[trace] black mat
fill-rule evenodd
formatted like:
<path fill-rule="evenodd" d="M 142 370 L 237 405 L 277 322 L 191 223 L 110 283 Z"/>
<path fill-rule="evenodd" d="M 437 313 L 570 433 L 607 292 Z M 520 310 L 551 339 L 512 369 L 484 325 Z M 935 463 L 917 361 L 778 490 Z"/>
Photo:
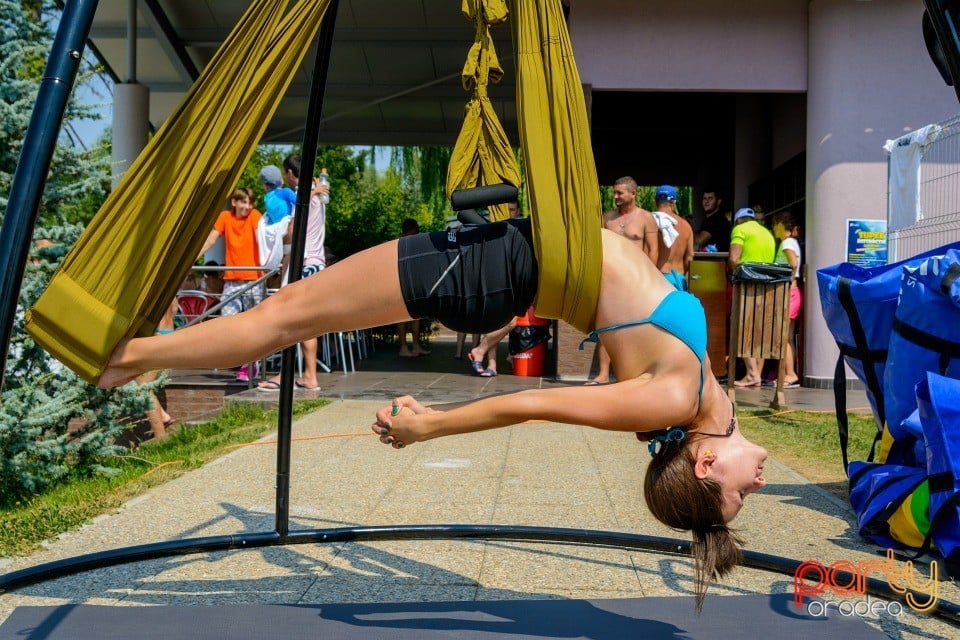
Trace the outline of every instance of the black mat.
<path fill-rule="evenodd" d="M 211 606 L 108 606 L 70 605 L 55 607 L 18 607 L 0 627 L 0 640 L 68 639 L 73 640 L 131 640 L 161 638 L 224 640 L 279 638 L 285 640 L 350 640 L 376 638 L 391 640 L 469 640 L 549 638 L 607 640 L 640 638 L 644 640 L 742 638 L 877 640 L 888 637 L 858 619 L 833 613 L 831 618 L 814 618 L 795 608 L 790 595 L 709 597 L 699 618 L 695 614 L 691 597 L 590 600 L 482 601 L 425 603 Z"/>

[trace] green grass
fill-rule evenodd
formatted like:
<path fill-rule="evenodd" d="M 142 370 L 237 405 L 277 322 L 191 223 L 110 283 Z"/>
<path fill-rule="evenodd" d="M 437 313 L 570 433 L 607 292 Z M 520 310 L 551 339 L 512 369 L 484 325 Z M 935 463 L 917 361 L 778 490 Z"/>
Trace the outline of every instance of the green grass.
<path fill-rule="evenodd" d="M 811 481 L 845 499 L 847 495 L 846 476 L 841 457 L 836 417 L 833 412 L 821 412 L 759 410 L 740 412 L 741 429 L 745 437 L 767 448 L 770 455 L 793 469 Z M 872 413 L 849 413 L 849 432 L 848 455 L 850 460 L 865 460 L 868 454 L 876 432 L 876 428 Z"/>
<path fill-rule="evenodd" d="M 230 447 L 251 442 L 276 428 L 277 410 L 268 411 L 256 405 L 235 403 L 216 419 L 205 423 L 175 430 L 164 440 L 147 442 L 127 455 L 107 460 L 104 464 L 118 469 L 118 474 L 112 477 L 75 477 L 26 502 L 0 511 L 0 557 L 24 555 L 37 548 L 40 542 L 53 538 L 121 505 L 132 498 L 226 453 Z M 297 417 L 313 411 L 327 404 L 327 399 L 294 402 L 293 416 Z"/>

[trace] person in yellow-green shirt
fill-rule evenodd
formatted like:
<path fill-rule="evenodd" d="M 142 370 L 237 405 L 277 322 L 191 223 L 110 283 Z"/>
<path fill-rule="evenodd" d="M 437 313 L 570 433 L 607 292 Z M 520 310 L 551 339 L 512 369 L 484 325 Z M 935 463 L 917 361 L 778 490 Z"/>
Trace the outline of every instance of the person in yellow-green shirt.
<path fill-rule="evenodd" d="M 755 212 L 752 208 L 741 208 L 736 211 L 733 218 L 734 226 L 731 232 L 731 237 L 728 263 L 731 274 L 740 263 L 756 262 L 763 263 L 774 263 L 776 244 L 773 234 L 757 220 Z M 759 387 L 761 383 L 761 361 L 755 358 L 744 357 L 744 361 L 746 369 L 746 373 L 743 378 L 734 382 L 735 387 Z"/>

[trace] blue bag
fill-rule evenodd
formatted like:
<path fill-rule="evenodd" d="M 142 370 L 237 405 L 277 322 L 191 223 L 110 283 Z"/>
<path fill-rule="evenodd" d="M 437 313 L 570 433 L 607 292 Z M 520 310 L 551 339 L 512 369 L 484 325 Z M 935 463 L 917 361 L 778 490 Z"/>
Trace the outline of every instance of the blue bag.
<path fill-rule="evenodd" d="M 916 523 L 917 518 L 893 518 L 902 511 L 913 512 L 911 502 L 916 498 L 925 516 L 928 506 L 924 484 L 928 474 L 923 468 L 856 461 L 850 464 L 850 502 L 857 515 L 858 531 L 860 535 L 886 548 L 900 548 L 920 545 L 928 531 L 925 522 Z"/>
<path fill-rule="evenodd" d="M 900 294 L 890 338 L 883 385 L 886 426 L 897 445 L 889 450 L 886 461 L 895 464 L 926 466 L 922 434 L 914 430 L 916 426 L 904 421 L 917 409 L 917 385 L 925 380 L 927 372 L 933 371 L 952 378 L 960 378 L 960 281 L 960 252 L 952 248 L 943 255 L 929 258 L 916 265 L 905 265 L 902 270 Z"/>
<path fill-rule="evenodd" d="M 868 460 L 873 460 L 875 447 L 887 424 L 883 385 L 888 350 L 898 303 L 902 271 L 905 266 L 915 267 L 930 257 L 942 255 L 947 251 L 960 249 L 960 242 L 923 253 L 904 261 L 874 268 L 865 268 L 849 263 L 840 263 L 817 271 L 820 299 L 824 318 L 840 350 L 840 354 L 835 371 L 834 389 L 841 449 L 844 467 L 848 467 L 845 380 L 844 361 L 866 386 L 868 399 L 872 407 L 878 430 Z"/>
<path fill-rule="evenodd" d="M 890 434 L 897 439 L 898 447 L 891 446 L 886 462 L 898 464 L 909 464 L 910 466 L 925 467 L 926 455 L 926 449 L 921 422 L 918 411 L 914 410 L 908 417 L 902 420 L 896 429 L 889 429 Z M 913 443 L 912 450 L 909 445 L 902 443 Z"/>
<path fill-rule="evenodd" d="M 960 381 L 929 372 L 924 381 L 918 385 L 916 393 L 919 413 L 926 443 L 930 498 L 930 529 L 918 555 L 922 555 L 932 544 L 946 560 L 950 574 L 955 575 L 960 567 Z"/>

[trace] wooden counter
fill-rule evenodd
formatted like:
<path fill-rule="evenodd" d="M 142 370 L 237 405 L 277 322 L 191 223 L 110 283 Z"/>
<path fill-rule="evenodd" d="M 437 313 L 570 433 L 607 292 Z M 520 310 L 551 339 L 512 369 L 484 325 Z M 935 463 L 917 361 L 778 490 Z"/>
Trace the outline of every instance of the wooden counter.
<path fill-rule="evenodd" d="M 713 373 L 718 376 L 726 375 L 726 356 L 728 348 L 728 311 L 727 298 L 728 294 L 727 265 L 728 254 L 724 252 L 696 252 L 690 270 L 690 292 L 700 300 L 706 312 L 708 340 L 708 353 Z"/>

